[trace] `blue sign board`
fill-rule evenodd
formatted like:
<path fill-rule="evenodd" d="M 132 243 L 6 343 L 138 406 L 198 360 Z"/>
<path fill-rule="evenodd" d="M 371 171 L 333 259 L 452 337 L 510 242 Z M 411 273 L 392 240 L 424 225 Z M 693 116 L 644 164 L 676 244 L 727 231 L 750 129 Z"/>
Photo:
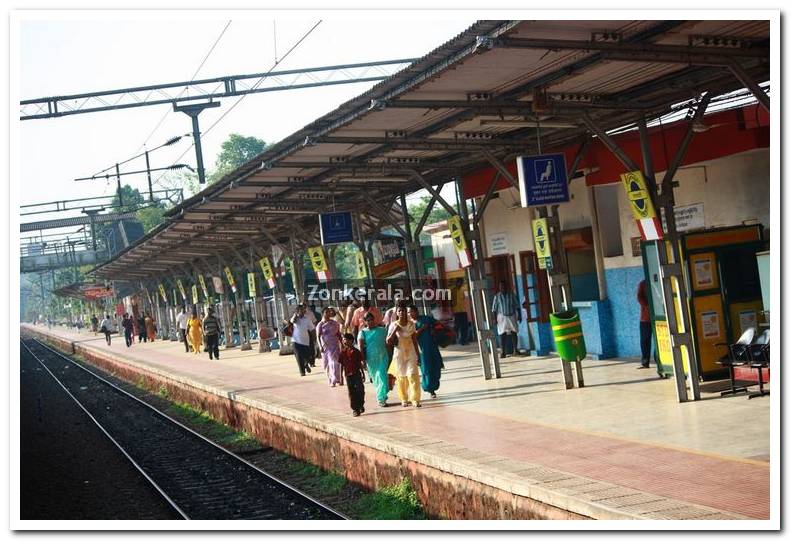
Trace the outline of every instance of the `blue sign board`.
<path fill-rule="evenodd" d="M 351 212 L 336 212 L 338 213 L 320 214 L 320 228 L 322 244 L 326 245 L 344 243 L 353 241 L 353 225 Z"/>
<path fill-rule="evenodd" d="M 523 156 L 517 157 L 517 166 L 520 185 L 521 203 L 522 207 L 562 203 L 569 201 L 568 183 L 565 159 L 564 154 L 550 154 L 535 156 Z"/>

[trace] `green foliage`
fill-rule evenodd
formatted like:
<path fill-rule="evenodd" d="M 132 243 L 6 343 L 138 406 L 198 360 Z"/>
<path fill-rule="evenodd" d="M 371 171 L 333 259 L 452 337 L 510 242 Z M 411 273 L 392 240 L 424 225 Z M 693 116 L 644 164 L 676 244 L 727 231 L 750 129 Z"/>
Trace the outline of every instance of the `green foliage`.
<path fill-rule="evenodd" d="M 355 516 L 360 519 L 411 520 L 427 519 L 415 491 L 408 479 L 403 478 L 399 484 L 384 487 L 375 492 L 362 496 L 354 506 Z"/>
<path fill-rule="evenodd" d="M 267 147 L 264 141 L 253 136 L 243 136 L 232 132 L 228 138 L 221 146 L 221 151 L 217 157 L 215 163 L 215 168 L 211 173 L 207 175 L 207 184 L 213 184 L 232 171 L 242 165 L 262 152 Z"/>
<path fill-rule="evenodd" d="M 143 226 L 145 233 L 149 232 L 159 225 L 164 222 L 164 217 L 165 209 L 159 205 L 155 205 L 138 210 L 136 214 L 138 219 Z"/>
<path fill-rule="evenodd" d="M 353 243 L 346 243 L 337 246 L 334 252 L 337 277 L 334 277 L 338 279 L 353 280 L 357 278 L 356 255 L 359 250 Z"/>
<path fill-rule="evenodd" d="M 409 206 L 410 222 L 413 232 L 426 209 L 431 199 L 431 196 L 423 196 L 419 202 Z M 451 216 L 446 209 L 437 203 L 435 203 L 425 224 L 430 224 L 446 220 Z"/>

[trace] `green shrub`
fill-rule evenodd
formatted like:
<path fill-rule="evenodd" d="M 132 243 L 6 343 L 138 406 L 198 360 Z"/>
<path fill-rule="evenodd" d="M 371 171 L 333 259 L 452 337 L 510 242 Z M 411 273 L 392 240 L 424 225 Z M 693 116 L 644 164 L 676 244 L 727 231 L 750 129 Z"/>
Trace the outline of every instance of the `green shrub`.
<path fill-rule="evenodd" d="M 379 519 L 402 520 L 425 519 L 426 517 L 416 493 L 408 479 L 403 478 L 399 484 L 383 487 L 375 492 L 362 496 L 355 506 L 355 514 L 361 519 Z"/>

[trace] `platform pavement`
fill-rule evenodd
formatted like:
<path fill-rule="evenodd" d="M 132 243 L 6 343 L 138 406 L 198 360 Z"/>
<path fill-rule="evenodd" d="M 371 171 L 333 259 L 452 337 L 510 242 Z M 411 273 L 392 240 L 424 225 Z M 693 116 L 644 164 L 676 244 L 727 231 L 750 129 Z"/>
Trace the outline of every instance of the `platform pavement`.
<path fill-rule="evenodd" d="M 186 354 L 180 342 L 161 341 L 127 347 L 118 335 L 108 347 L 102 336 L 56 327 L 49 332 L 157 371 L 247 403 L 301 418 L 385 450 L 405 456 L 564 509 L 596 518 L 723 519 L 769 519 L 769 400 L 740 396 L 720 398 L 718 392 L 699 402 L 677 404 L 672 380 L 659 380 L 652 370 L 636 370 L 636 362 L 622 359 L 584 362 L 585 389 L 563 389 L 558 358 L 510 357 L 502 361 L 502 379 L 483 380 L 475 347 L 451 347 L 444 350 L 445 368 L 436 400 L 424 396 L 424 408 L 402 408 L 392 392 L 390 402 L 398 407 L 378 408 L 370 385 L 366 386 L 366 413 L 359 418 L 351 417 L 345 387 L 330 388 L 319 364 L 310 375 L 300 377 L 293 355 L 222 349 L 220 361 L 209 361 L 207 354 Z"/>

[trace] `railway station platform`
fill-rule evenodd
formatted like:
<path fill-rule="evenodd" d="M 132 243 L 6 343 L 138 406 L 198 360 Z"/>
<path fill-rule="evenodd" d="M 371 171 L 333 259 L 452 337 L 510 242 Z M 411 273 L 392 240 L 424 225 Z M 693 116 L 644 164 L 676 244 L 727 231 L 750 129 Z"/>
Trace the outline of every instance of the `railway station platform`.
<path fill-rule="evenodd" d="M 207 354 L 187 354 L 180 342 L 160 341 L 126 347 L 122 337 L 115 336 L 109 347 L 102 336 L 63 328 L 22 325 L 23 336 L 37 336 L 66 352 L 73 352 L 125 379 L 155 389 L 166 388 L 170 397 L 205 409 L 214 416 L 253 435 L 263 443 L 329 470 L 340 471 L 351 481 L 372 489 L 409 477 L 429 516 L 456 519 L 632 519 L 767 520 L 770 515 L 770 411 L 768 398 L 749 400 L 743 395 L 721 398 L 718 392 L 704 395 L 704 401 L 677 404 L 672 380 L 659 380 L 653 370 L 636 370 L 636 360 L 584 361 L 585 388 L 566 390 L 561 382 L 560 361 L 554 357 L 510 357 L 502 361 L 502 379 L 483 380 L 476 348 L 451 346 L 443 351 L 445 366 L 437 399 L 426 398 L 421 409 L 401 407 L 393 392 L 390 401 L 394 407 L 378 408 L 371 385 L 366 384 L 366 413 L 356 418 L 351 415 L 345 387 L 330 388 L 318 361 L 312 373 L 300 378 L 293 355 L 222 349 L 220 361 L 209 361 Z"/>

